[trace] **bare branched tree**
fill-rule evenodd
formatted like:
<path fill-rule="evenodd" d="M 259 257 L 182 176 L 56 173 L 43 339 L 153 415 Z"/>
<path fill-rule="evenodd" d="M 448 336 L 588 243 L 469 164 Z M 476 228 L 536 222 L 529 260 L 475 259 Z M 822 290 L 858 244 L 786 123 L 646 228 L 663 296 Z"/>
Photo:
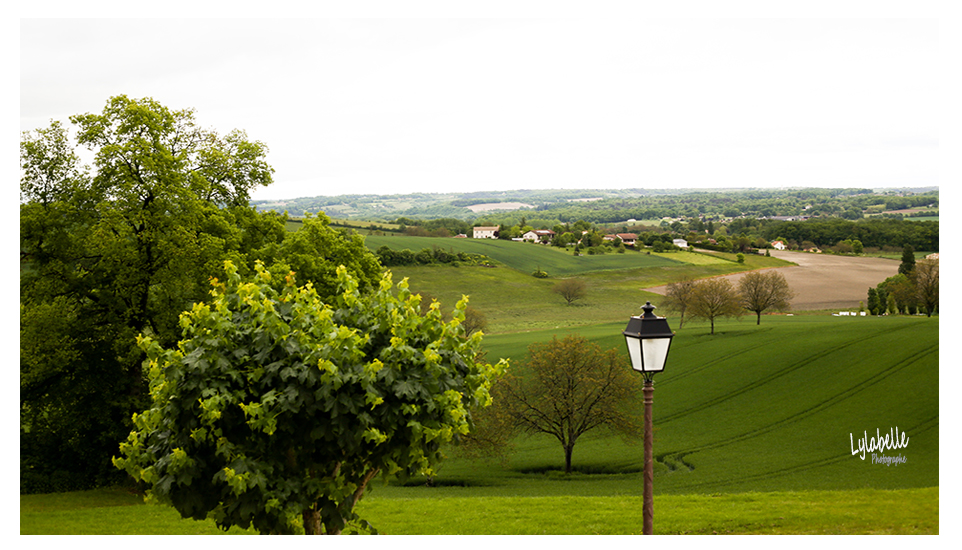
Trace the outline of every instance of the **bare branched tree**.
<path fill-rule="evenodd" d="M 683 327 L 685 314 L 691 303 L 696 283 L 693 279 L 686 277 L 676 282 L 668 284 L 666 294 L 662 306 L 666 309 L 676 311 L 680 314 L 679 325 L 679 329 Z"/>
<path fill-rule="evenodd" d="M 767 310 L 785 311 L 791 308 L 791 300 L 794 295 L 783 275 L 775 271 L 764 271 L 755 271 L 745 274 L 739 281 L 738 285 L 744 308 L 755 313 L 757 317 L 757 325 L 760 325 L 761 313 Z"/>
<path fill-rule="evenodd" d="M 566 300 L 568 307 L 575 301 L 582 299 L 587 295 L 587 285 L 583 280 L 577 279 L 563 279 L 552 288 L 552 291 L 562 296 Z"/>
<path fill-rule="evenodd" d="M 719 277 L 704 280 L 696 284 L 691 304 L 689 309 L 692 316 L 710 321 L 711 327 L 711 334 L 714 334 L 715 320 L 722 317 L 740 317 L 744 312 L 739 294 L 730 280 Z"/>

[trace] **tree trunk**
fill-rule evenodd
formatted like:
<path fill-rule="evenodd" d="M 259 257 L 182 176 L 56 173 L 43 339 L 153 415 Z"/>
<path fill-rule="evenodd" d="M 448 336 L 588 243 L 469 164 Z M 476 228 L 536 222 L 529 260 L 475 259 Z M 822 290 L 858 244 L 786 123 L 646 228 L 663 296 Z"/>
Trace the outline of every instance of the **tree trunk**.
<path fill-rule="evenodd" d="M 756 312 L 757 316 L 757 325 L 760 325 L 760 318 L 761 312 L 759 311 Z"/>
<path fill-rule="evenodd" d="M 572 471 L 572 459 L 573 445 L 564 445 L 565 463 L 565 473 L 569 475 Z"/>
<path fill-rule="evenodd" d="M 319 511 L 312 508 L 313 509 L 304 510 L 302 514 L 303 518 L 303 524 L 306 535 L 317 535 L 324 534 L 321 525 L 321 517 Z"/>

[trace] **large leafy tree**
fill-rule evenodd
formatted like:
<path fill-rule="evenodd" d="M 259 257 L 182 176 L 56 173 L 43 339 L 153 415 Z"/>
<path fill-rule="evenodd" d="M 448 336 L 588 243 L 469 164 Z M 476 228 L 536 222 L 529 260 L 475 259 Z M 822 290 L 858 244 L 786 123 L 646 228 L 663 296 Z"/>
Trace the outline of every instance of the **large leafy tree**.
<path fill-rule="evenodd" d="M 258 259 L 271 264 L 270 270 L 282 280 L 288 271 L 294 271 L 299 281 L 310 281 L 324 300 L 333 297 L 337 290 L 336 269 L 343 265 L 355 278 L 363 291 L 375 288 L 381 276 L 382 268 L 376 256 L 368 250 L 362 237 L 354 233 L 343 233 L 330 228 L 330 218 L 322 213 L 315 216 L 309 215 L 303 219 L 301 228 L 285 236 L 282 242 L 253 253 Z"/>
<path fill-rule="evenodd" d="M 896 305 L 896 310 L 901 314 L 907 313 L 914 314 L 917 309 L 917 290 L 912 278 L 900 273 L 888 278 L 877 286 L 877 289 L 884 289 L 889 298 L 894 298 Z"/>
<path fill-rule="evenodd" d="M 772 309 L 779 311 L 785 311 L 791 308 L 791 300 L 794 295 L 783 275 L 775 271 L 753 271 L 744 275 L 739 281 L 738 286 L 745 309 L 754 312 L 757 317 L 756 325 L 759 325 L 762 312 Z"/>
<path fill-rule="evenodd" d="M 124 456 L 114 462 L 151 487 L 149 495 L 176 508 L 185 518 L 213 518 L 221 528 L 252 526 L 263 533 L 339 534 L 346 526 L 362 524 L 353 508 L 377 475 L 429 473 L 441 458 L 441 446 L 469 433 L 473 410 L 491 403 L 488 388 L 505 366 L 479 363 L 481 335 L 466 336 L 463 326 L 466 299 L 457 304 L 450 322 L 444 321 L 436 301 L 422 314 L 419 295 L 411 295 L 404 280 L 393 293 L 390 273 L 385 274 L 374 293 L 360 294 L 357 281 L 342 266 L 337 273 L 338 295 L 327 305 L 310 284 L 297 288 L 290 274 L 279 293 L 271 282 L 272 274 L 258 264 L 253 280 L 244 280 L 228 262 L 226 281 L 214 281 L 210 301 L 197 304 L 180 318 L 183 340 L 166 349 L 150 336 L 139 339 L 148 356 L 152 405 L 134 417 L 136 428 L 120 448 Z"/>
<path fill-rule="evenodd" d="M 267 147 L 236 130 L 222 136 L 198 126 L 193 110 L 171 110 L 154 100 L 112 97 L 101 112 L 72 116 L 73 130 L 58 122 L 21 136 L 21 286 L 20 368 L 21 378 L 21 491 L 72 489 L 100 482 L 119 473 L 109 463 L 118 441 L 129 432 L 131 414 L 146 405 L 147 387 L 141 367 L 144 355 L 134 340 L 142 333 L 165 345 L 177 341 L 179 313 L 206 297 L 209 277 L 231 258 L 242 272 L 250 272 L 255 258 L 305 272 L 300 281 L 317 280 L 326 290 L 335 266 L 343 263 L 369 288 L 379 271 L 376 260 L 356 243 L 327 227 L 327 218 L 312 219 L 305 234 L 288 240 L 282 215 L 258 213 L 248 205 L 251 190 L 271 183 L 272 169 L 266 162 Z M 80 146 L 91 150 L 93 167 L 80 165 Z"/>
<path fill-rule="evenodd" d="M 603 430 L 630 438 L 637 437 L 642 431 L 642 422 L 636 413 L 640 378 L 634 375 L 623 353 L 613 349 L 605 351 L 582 337 L 570 335 L 561 340 L 554 338 L 549 342 L 532 344 L 529 348 L 528 359 L 522 377 L 506 376 L 494 387 L 495 405 L 485 415 L 485 423 L 473 443 L 489 452 L 496 451 L 510 440 L 510 435 L 519 432 L 529 434 L 543 433 L 554 437 L 562 445 L 565 473 L 571 473 L 573 450 L 580 437 L 589 432 Z"/>
<path fill-rule="evenodd" d="M 939 299 L 939 264 L 938 260 L 923 259 L 917 262 L 911 276 L 917 292 L 916 297 L 920 305 L 925 311 L 926 315 L 930 317 L 938 309 Z"/>

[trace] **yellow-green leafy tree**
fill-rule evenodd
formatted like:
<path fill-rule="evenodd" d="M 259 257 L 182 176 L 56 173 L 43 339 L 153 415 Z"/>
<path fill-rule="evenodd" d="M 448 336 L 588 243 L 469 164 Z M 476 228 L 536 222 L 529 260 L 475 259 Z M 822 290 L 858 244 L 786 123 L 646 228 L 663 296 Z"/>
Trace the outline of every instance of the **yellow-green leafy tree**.
<path fill-rule="evenodd" d="M 149 497 L 173 506 L 186 518 L 213 518 L 221 528 L 252 526 L 261 533 L 338 534 L 345 530 L 370 529 L 353 509 L 376 476 L 429 474 L 442 457 L 442 447 L 463 437 L 471 429 L 473 411 L 490 404 L 489 387 L 507 365 L 479 363 L 481 333 L 466 336 L 463 326 L 466 298 L 457 303 L 450 321 L 445 321 L 436 301 L 421 315 L 420 296 L 411 294 L 403 280 L 394 291 L 390 273 L 386 273 L 373 293 L 359 293 L 357 281 L 343 268 L 337 270 L 338 294 L 325 304 L 310 283 L 298 288 L 291 273 L 279 291 L 270 272 L 258 264 L 255 275 L 246 281 L 228 261 L 226 281 L 214 280 L 210 299 L 180 316 L 183 338 L 173 347 L 165 348 L 147 336 L 138 341 L 146 353 L 152 405 L 134 417 L 134 428 L 114 463 L 150 486 Z"/>

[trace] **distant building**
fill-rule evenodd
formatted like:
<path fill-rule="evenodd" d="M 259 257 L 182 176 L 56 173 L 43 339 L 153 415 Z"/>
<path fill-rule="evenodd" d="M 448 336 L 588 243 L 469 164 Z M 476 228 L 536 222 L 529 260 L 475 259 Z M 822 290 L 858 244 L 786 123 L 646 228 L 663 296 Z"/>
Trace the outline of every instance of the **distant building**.
<path fill-rule="evenodd" d="M 494 239 L 498 238 L 498 234 L 501 226 L 479 226 L 473 228 L 473 238 L 479 239 L 482 238 Z"/>
<path fill-rule="evenodd" d="M 616 238 L 621 240 L 622 243 L 626 246 L 635 246 L 637 239 L 637 235 L 633 233 L 621 233 L 617 234 L 611 234 L 603 236 L 603 240 L 610 241 L 614 241 Z"/>
<path fill-rule="evenodd" d="M 543 229 L 535 230 L 527 232 L 522 236 L 523 240 L 529 241 L 540 242 L 548 242 L 552 240 L 555 235 L 554 231 Z"/>
<path fill-rule="evenodd" d="M 787 247 L 784 242 L 783 242 L 779 240 L 772 243 L 771 243 L 773 247 L 777 250 L 783 250 L 787 249 Z"/>
<path fill-rule="evenodd" d="M 674 245 L 679 247 L 680 248 L 688 248 L 689 245 L 685 239 L 674 239 L 673 242 Z"/>

